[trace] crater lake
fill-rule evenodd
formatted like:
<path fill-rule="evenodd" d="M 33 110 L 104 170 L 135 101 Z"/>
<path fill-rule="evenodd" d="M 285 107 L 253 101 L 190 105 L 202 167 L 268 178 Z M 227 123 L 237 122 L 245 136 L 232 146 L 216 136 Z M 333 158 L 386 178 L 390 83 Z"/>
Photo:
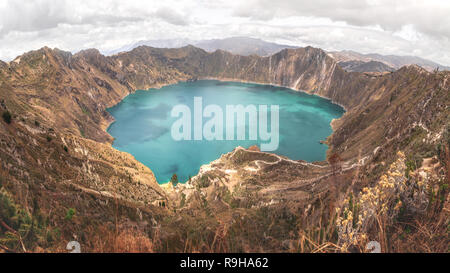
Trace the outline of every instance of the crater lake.
<path fill-rule="evenodd" d="M 171 116 L 171 111 L 177 105 L 185 105 L 194 110 L 194 98 L 201 97 L 203 105 L 216 105 L 225 110 L 227 105 L 256 105 L 279 106 L 279 142 L 278 149 L 272 152 L 296 160 L 304 160 L 309 162 L 325 160 L 328 147 L 320 142 L 332 134 L 331 121 L 342 116 L 344 112 L 343 108 L 327 99 L 286 88 L 266 85 L 210 80 L 202 80 L 194 82 L 184 82 L 163 87 L 159 89 L 139 90 L 123 99 L 120 103 L 107 110 L 116 119 L 107 130 L 110 135 L 114 137 L 113 147 L 121 151 L 128 152 L 153 171 L 159 184 L 169 182 L 173 174 L 177 174 L 179 181 L 184 182 L 197 174 L 201 166 L 217 159 L 223 154 L 233 151 L 237 146 L 248 147 L 261 144 L 261 140 L 225 140 L 215 140 L 209 141 L 188 140 L 175 141 L 171 134 L 172 126 L 179 118 Z M 246 131 L 248 135 L 249 125 L 247 120 Z M 209 118 L 203 118 L 203 123 L 207 122 Z"/>

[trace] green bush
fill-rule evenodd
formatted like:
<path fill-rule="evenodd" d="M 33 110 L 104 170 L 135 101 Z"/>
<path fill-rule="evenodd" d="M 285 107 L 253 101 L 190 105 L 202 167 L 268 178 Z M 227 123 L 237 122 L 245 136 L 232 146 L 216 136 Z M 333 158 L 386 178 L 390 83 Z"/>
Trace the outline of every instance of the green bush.
<path fill-rule="evenodd" d="M 209 187 L 211 183 L 209 177 L 207 175 L 203 175 L 198 183 L 198 187 L 201 188 L 205 188 Z"/>
<path fill-rule="evenodd" d="M 3 187 L 0 191 L 0 217 L 7 226 L 0 226 L 0 243 L 11 249 L 20 249 L 19 245 L 23 244 L 28 249 L 33 248 L 42 239 L 45 232 L 45 227 L 42 222 L 38 221 L 39 217 L 34 217 L 28 213 L 19 205 L 15 203 L 13 198 Z"/>
<path fill-rule="evenodd" d="M 8 124 L 10 124 L 12 120 L 12 116 L 10 112 L 8 111 L 4 111 L 2 115 L 4 121 Z"/>
<path fill-rule="evenodd" d="M 70 221 L 70 219 L 71 221 L 74 215 L 75 215 L 76 211 L 74 208 L 69 208 L 67 211 L 65 218 L 65 219 Z"/>
<path fill-rule="evenodd" d="M 182 195 L 180 203 L 180 208 L 184 207 L 186 202 L 186 196 L 183 192 Z"/>
<path fill-rule="evenodd" d="M 408 178 L 410 177 L 410 172 L 414 172 L 417 168 L 417 165 L 419 165 L 415 162 L 419 162 L 421 166 L 421 163 L 422 159 L 418 158 L 410 157 L 408 158 L 412 158 L 407 160 L 405 164 L 406 164 L 405 176 Z"/>

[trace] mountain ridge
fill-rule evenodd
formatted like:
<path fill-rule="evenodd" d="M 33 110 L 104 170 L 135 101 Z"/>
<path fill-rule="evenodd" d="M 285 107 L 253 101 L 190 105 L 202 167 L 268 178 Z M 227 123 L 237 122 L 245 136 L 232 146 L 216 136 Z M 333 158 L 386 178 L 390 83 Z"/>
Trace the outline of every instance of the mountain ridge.
<path fill-rule="evenodd" d="M 381 73 L 388 72 L 392 72 L 396 70 L 396 69 L 385 64 L 377 61 L 370 61 L 366 62 L 362 61 L 343 61 L 337 63 L 345 70 L 349 72 L 377 72 Z"/>
<path fill-rule="evenodd" d="M 105 55 L 113 55 L 122 52 L 131 50 L 139 46 L 144 45 L 160 48 L 176 48 L 183 47 L 190 44 L 203 49 L 209 52 L 213 52 L 218 49 L 226 50 L 234 54 L 248 56 L 254 54 L 262 57 L 272 55 L 285 48 L 298 48 L 299 46 L 284 45 L 265 41 L 261 39 L 249 37 L 228 37 L 230 38 L 202 40 L 178 39 L 152 40 L 147 41 L 143 40 L 136 43 L 125 46 L 120 49 L 106 52 Z M 363 62 L 376 61 L 381 62 L 397 70 L 404 65 L 417 64 L 422 66 L 431 72 L 438 67 L 442 70 L 450 70 L 450 67 L 442 65 L 426 59 L 414 56 L 408 56 L 386 55 L 375 53 L 362 54 L 351 50 L 345 50 L 341 51 L 329 51 L 328 53 L 332 56 L 334 55 L 338 62 L 347 61 L 365 61 Z M 358 71 L 361 72 L 374 72 L 372 71 Z"/>
<path fill-rule="evenodd" d="M 388 66 L 398 69 L 402 67 L 402 66 L 415 64 L 423 67 L 427 70 L 431 72 L 437 68 L 441 70 L 450 70 L 450 67 L 438 64 L 438 63 L 415 56 L 411 56 L 407 55 L 403 56 L 393 55 L 385 55 L 374 53 L 363 54 L 353 51 L 346 50 L 348 51 L 337 51 L 329 52 L 330 56 L 334 57 L 338 62 L 353 61 L 362 61 L 366 62 L 375 61 L 383 63 Z"/>

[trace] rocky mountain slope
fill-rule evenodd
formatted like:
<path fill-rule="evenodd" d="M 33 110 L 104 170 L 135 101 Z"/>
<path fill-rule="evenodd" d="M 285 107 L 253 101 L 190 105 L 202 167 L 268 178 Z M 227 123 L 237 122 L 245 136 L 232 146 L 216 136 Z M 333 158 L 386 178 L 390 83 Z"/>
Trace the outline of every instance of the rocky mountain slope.
<path fill-rule="evenodd" d="M 0 109 L 4 116 L 0 123 L 1 191 L 0 247 L 5 251 L 64 251 L 64 243 L 76 238 L 90 251 L 317 251 L 364 251 L 361 247 L 367 239 L 381 240 L 384 251 L 409 251 L 420 248 L 426 240 L 416 225 L 433 228 L 440 244 L 430 240 L 429 251 L 441 251 L 448 246 L 448 206 L 449 118 L 450 92 L 448 71 L 431 73 L 417 66 L 404 67 L 392 73 L 381 75 L 344 71 L 326 52 L 315 48 L 286 49 L 267 57 L 236 55 L 220 50 L 210 53 L 192 46 L 175 49 L 160 49 L 143 46 L 107 58 L 94 49 L 72 54 L 55 49 L 45 48 L 27 53 L 8 63 L 0 62 Z M 328 161 L 311 164 L 257 151 L 239 148 L 202 168 L 199 174 L 185 185 L 159 187 L 149 169 L 127 154 L 111 148 L 111 137 L 104 131 L 112 119 L 105 110 L 132 92 L 182 81 L 206 78 L 262 83 L 284 86 L 329 98 L 348 109 L 343 117 L 333 122 L 334 132 L 327 141 L 330 146 Z M 349 238 L 349 229 L 343 229 L 342 221 L 349 221 L 349 211 L 356 215 L 362 212 L 353 205 L 365 199 L 362 189 L 369 191 L 381 183 L 383 175 L 389 177 L 391 164 L 400 160 L 402 168 L 402 192 L 387 192 L 386 207 L 397 207 L 401 198 L 402 214 L 375 214 L 358 232 L 368 238 Z M 398 223 L 399 215 L 415 228 L 406 236 L 416 236 L 417 245 L 407 248 L 400 237 L 406 226 Z M 427 204 L 428 211 L 419 213 L 412 204 L 419 199 Z M 372 224 L 374 217 L 382 217 L 385 224 L 381 230 Z M 424 197 L 420 183 L 433 193 Z M 371 211 L 380 212 L 379 207 L 370 206 Z"/>

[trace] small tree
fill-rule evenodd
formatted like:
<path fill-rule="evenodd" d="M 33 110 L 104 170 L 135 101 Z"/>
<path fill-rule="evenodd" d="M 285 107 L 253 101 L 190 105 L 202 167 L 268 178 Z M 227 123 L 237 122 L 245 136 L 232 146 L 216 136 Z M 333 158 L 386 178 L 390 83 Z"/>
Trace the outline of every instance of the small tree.
<path fill-rule="evenodd" d="M 337 177 L 338 175 L 342 170 L 342 161 L 343 161 L 340 155 L 336 152 L 334 152 L 328 157 L 328 161 L 331 167 L 332 177 L 333 184 L 332 185 L 332 191 L 334 192 L 333 199 L 333 203 L 337 200 L 339 192 L 338 190 L 339 186 L 337 181 Z M 331 210 L 332 206 L 330 206 Z"/>
<path fill-rule="evenodd" d="M 171 182 L 174 187 L 177 186 L 178 182 L 179 182 L 178 179 L 177 175 L 175 174 L 173 174 L 173 175 L 170 182 Z"/>
<path fill-rule="evenodd" d="M 8 124 L 10 124 L 12 119 L 12 116 L 10 112 L 8 111 L 4 111 L 2 115 L 4 121 Z"/>
<path fill-rule="evenodd" d="M 337 175 L 342 169 L 342 159 L 338 153 L 334 153 L 329 156 L 328 161 L 331 166 L 331 169 L 333 176 Z"/>
<path fill-rule="evenodd" d="M 74 208 L 69 208 L 66 213 L 65 219 L 70 221 L 70 219 L 71 221 L 74 215 L 75 215 L 76 211 Z"/>

